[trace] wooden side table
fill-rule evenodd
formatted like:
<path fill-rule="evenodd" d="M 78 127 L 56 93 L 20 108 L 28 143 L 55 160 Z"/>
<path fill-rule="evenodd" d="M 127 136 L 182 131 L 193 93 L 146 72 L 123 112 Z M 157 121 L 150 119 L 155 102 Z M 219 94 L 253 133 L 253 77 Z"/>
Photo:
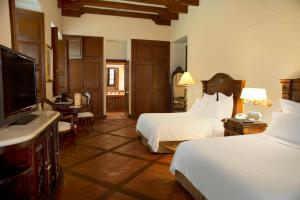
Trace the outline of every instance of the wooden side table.
<path fill-rule="evenodd" d="M 251 123 L 245 123 L 245 120 L 241 120 L 233 118 L 229 118 L 231 119 L 226 119 L 224 123 L 225 133 L 224 131 L 224 136 L 244 135 L 249 134 L 254 134 L 261 133 L 265 131 L 267 127 L 267 124 L 263 122 L 257 121 L 255 121 Z"/>

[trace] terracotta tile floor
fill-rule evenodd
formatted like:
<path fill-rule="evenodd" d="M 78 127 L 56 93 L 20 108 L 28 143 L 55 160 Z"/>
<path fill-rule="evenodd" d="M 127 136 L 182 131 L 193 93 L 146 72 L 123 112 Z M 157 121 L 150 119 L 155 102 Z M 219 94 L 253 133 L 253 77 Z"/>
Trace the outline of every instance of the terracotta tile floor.
<path fill-rule="evenodd" d="M 135 131 L 135 121 L 128 119 L 106 119 L 104 120 L 96 120 L 93 132 L 78 134 L 75 145 L 66 141 L 61 149 L 61 162 L 64 169 L 64 181 L 63 186 L 58 195 L 58 200 L 100 200 L 104 199 L 113 200 L 137 200 L 135 199 L 149 200 L 168 199 L 173 200 L 193 199 L 179 184 L 175 182 L 174 176 L 169 171 L 169 166 L 173 155 L 153 154 L 141 143 Z"/>

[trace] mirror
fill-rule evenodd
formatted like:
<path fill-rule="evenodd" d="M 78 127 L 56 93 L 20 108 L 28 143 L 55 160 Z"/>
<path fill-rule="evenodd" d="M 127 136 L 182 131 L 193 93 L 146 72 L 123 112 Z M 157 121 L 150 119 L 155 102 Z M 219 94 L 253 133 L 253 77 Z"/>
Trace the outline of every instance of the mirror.
<path fill-rule="evenodd" d="M 179 66 L 178 66 L 171 76 L 171 94 L 172 100 L 171 98 L 172 105 L 171 103 L 172 112 L 185 112 L 186 110 L 186 104 L 184 94 L 185 90 L 185 86 L 184 85 L 180 85 L 178 84 L 181 77 L 184 72 L 183 68 Z"/>

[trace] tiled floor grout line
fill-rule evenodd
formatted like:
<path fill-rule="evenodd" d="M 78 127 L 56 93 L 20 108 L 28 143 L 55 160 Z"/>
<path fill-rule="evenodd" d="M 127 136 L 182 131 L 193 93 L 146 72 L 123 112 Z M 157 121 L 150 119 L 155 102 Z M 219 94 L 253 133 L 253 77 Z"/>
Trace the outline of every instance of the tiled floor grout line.
<path fill-rule="evenodd" d="M 103 134 L 120 137 L 126 138 L 130 140 L 114 147 L 110 149 L 105 149 L 98 147 L 86 145 L 78 141 L 77 145 L 101 151 L 101 152 L 82 160 L 65 167 L 64 168 L 65 173 L 69 174 L 76 177 L 98 185 L 103 187 L 108 190 L 95 199 L 101 200 L 108 199 L 117 192 L 139 199 L 148 200 L 158 200 L 146 194 L 144 194 L 124 187 L 131 181 L 151 167 L 151 166 L 155 164 L 169 165 L 171 164 L 160 162 L 160 160 L 167 154 L 160 154 L 157 158 L 153 159 L 149 159 L 136 156 L 115 151 L 118 149 L 136 141 L 140 141 L 138 137 L 131 137 L 114 134 L 110 133 L 116 131 L 126 128 L 134 128 L 133 124 L 127 125 L 119 128 L 110 130 L 105 132 L 94 130 L 96 134 L 85 137 L 90 138 L 96 137 Z M 106 181 L 102 181 L 85 175 L 72 170 L 72 168 L 106 154 L 111 153 L 115 154 L 145 161 L 147 163 L 142 167 L 124 179 L 124 180 L 117 184 L 114 184 Z M 106 125 L 117 125 L 112 122 L 100 122 Z"/>
<path fill-rule="evenodd" d="M 128 183 L 139 175 L 146 171 L 149 168 L 155 163 L 154 160 L 152 161 L 151 161 L 147 164 L 141 168 L 139 169 L 131 175 L 124 180 L 120 182 L 117 186 L 113 188 L 111 192 L 106 192 L 109 194 L 106 194 L 99 196 L 98 200 L 103 199 L 103 200 L 108 198 L 112 195 L 117 191 L 117 192 L 121 192 Z M 147 200 L 154 199 L 156 199 L 148 196 L 148 195 L 143 194 L 133 191 L 132 191 L 135 195 L 130 194 L 131 196 L 138 197 L 139 199 L 140 195 L 143 195 L 143 199 Z M 162 158 L 160 157 L 155 160 L 157 160 Z"/>

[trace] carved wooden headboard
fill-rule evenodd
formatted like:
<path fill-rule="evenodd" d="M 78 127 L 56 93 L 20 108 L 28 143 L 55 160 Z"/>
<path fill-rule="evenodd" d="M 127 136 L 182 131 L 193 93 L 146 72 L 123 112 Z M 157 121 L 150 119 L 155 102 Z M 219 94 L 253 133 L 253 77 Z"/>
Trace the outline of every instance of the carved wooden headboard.
<path fill-rule="evenodd" d="M 283 99 L 287 99 L 292 101 L 299 102 L 300 104 L 300 78 L 296 79 L 281 79 L 280 81 L 282 85 L 282 97 Z"/>
<path fill-rule="evenodd" d="M 233 116 L 238 113 L 242 113 L 243 111 L 243 102 L 240 98 L 243 87 L 244 88 L 245 84 L 245 80 L 235 80 L 230 76 L 228 74 L 222 73 L 217 73 L 217 74 L 213 76 L 210 80 L 204 81 L 202 81 L 203 87 L 203 93 L 211 94 L 218 93 L 222 93 L 228 96 L 232 95 L 233 93 L 234 103 Z"/>

